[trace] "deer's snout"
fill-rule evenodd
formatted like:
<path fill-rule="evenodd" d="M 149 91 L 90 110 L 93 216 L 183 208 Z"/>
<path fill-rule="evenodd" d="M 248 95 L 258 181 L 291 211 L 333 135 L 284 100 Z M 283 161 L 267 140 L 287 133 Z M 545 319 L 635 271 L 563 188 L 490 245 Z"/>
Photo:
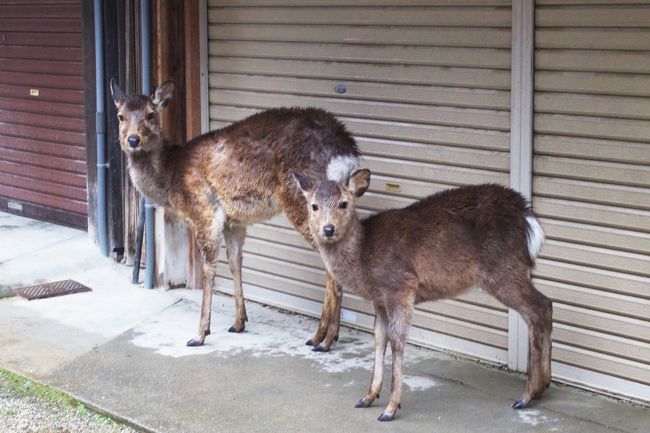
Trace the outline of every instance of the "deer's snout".
<path fill-rule="evenodd" d="M 135 148 L 139 146 L 140 144 L 141 139 L 140 138 L 138 135 L 130 135 L 129 137 L 128 135 L 127 141 L 129 145 L 131 148 Z"/>
<path fill-rule="evenodd" d="M 335 233 L 335 229 L 334 225 L 330 224 L 328 224 L 323 227 L 323 233 L 325 237 L 332 237 Z"/>

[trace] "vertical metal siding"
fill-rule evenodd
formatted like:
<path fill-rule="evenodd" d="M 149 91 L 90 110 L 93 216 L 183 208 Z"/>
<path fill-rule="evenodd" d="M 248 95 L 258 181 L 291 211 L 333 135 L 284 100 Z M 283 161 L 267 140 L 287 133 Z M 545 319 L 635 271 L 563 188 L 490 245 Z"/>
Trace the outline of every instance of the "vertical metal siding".
<path fill-rule="evenodd" d="M 82 55 L 82 6 L 80 1 L 58 1 L 4 2 L 0 7 L 0 32 L 2 39 L 0 46 L 0 199 L 35 205 L 54 210 L 51 215 L 63 223 L 85 226 L 87 211 L 84 89 Z"/>
<path fill-rule="evenodd" d="M 511 13 L 509 1 L 428 2 L 364 1 L 353 4 L 340 1 L 209 1 L 208 14 L 210 129 L 218 128 L 263 109 L 279 106 L 319 106 L 336 114 L 353 132 L 365 157 L 362 164 L 374 172 L 370 190 L 361 201 L 361 214 L 407 205 L 416 199 L 453 186 L 489 182 L 509 184 L 510 71 Z M 267 223 L 250 227 L 245 249 L 243 278 L 246 283 L 316 302 L 322 302 L 325 274 L 320 259 L 281 216 Z M 474 343 L 459 351 L 485 353 L 471 345 L 491 347 L 491 359 L 503 362 L 506 358 L 508 321 L 506 307 L 477 289 L 454 300 L 421 304 L 414 319 L 415 327 Z M 372 307 L 346 292 L 344 321 L 358 313 L 372 314 Z M 347 86 L 344 95 L 334 92 L 338 83 Z M 225 263 L 218 270 L 222 277 L 230 276 Z M 435 345 L 436 341 L 420 342 Z"/>
<path fill-rule="evenodd" d="M 602 1 L 537 1 L 536 12 L 535 94 L 534 99 L 535 118 L 533 203 L 547 231 L 548 241 L 534 274 L 536 286 L 555 300 L 554 360 L 558 363 L 622 379 L 612 391 L 650 401 L 650 62 L 650 2 L 607 4 Z M 558 367 L 554 371 L 565 378 L 597 387 L 603 386 L 578 376 L 575 370 Z"/>

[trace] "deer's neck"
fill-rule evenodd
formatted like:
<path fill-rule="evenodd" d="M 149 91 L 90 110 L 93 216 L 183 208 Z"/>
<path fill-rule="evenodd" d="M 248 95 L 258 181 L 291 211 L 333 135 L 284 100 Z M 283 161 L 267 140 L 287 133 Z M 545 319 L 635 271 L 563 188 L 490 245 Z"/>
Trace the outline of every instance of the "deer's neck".
<path fill-rule="evenodd" d="M 332 275 L 345 289 L 352 290 L 367 299 L 372 299 L 372 294 L 369 286 L 365 268 L 363 261 L 364 228 L 358 218 L 355 218 L 345 235 L 345 238 L 334 244 L 319 244 L 319 251 L 327 269 Z"/>
<path fill-rule="evenodd" d="M 165 156 L 168 146 L 166 145 L 159 150 L 130 155 L 128 159 L 129 173 L 132 181 L 136 188 L 149 199 L 161 206 L 169 206 L 169 196 L 171 180 L 171 173 L 165 168 Z"/>

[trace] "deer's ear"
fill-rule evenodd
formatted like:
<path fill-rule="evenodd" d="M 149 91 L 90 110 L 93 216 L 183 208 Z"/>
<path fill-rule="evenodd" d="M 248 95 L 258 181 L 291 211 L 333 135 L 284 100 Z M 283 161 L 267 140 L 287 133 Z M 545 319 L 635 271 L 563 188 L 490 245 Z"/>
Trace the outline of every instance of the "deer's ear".
<path fill-rule="evenodd" d="M 305 196 L 309 195 L 313 190 L 315 183 L 310 177 L 302 175 L 296 172 L 292 172 L 293 176 L 299 188 Z"/>
<path fill-rule="evenodd" d="M 369 186 L 371 172 L 367 169 L 362 169 L 353 173 L 350 178 L 348 182 L 348 188 L 351 193 L 356 197 L 361 197 L 367 190 Z"/>
<path fill-rule="evenodd" d="M 162 110 L 168 103 L 172 99 L 175 89 L 175 83 L 172 81 L 167 81 L 159 86 L 155 91 L 152 101 L 155 106 L 157 111 Z"/>
<path fill-rule="evenodd" d="M 124 100 L 125 96 L 124 92 L 123 91 L 119 86 L 116 81 L 115 78 L 111 78 L 110 83 L 110 87 L 111 93 L 114 103 L 116 106 Z"/>

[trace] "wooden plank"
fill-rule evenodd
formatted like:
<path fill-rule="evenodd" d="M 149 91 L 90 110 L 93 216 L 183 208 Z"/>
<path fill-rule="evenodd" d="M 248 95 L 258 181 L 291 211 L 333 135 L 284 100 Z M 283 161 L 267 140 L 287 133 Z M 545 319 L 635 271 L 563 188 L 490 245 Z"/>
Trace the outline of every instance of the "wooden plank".
<path fill-rule="evenodd" d="M 8 135 L 38 140 L 50 141 L 55 143 L 68 144 L 82 146 L 85 144 L 85 134 L 77 132 L 49 129 L 51 128 L 43 128 L 32 126 L 9 124 L 11 123 L 0 123 L 0 135 Z"/>
<path fill-rule="evenodd" d="M 8 59 L 0 58 L 0 70 L 7 72 L 16 72 L 39 73 L 46 71 L 50 74 L 63 75 L 70 75 L 81 76 L 83 72 L 83 66 L 81 62 L 63 61 L 38 60 L 30 59 Z"/>
<path fill-rule="evenodd" d="M 50 102 L 59 102 L 77 104 L 84 104 L 84 91 L 82 90 L 59 89 L 39 87 L 39 95 L 37 99 L 39 101 Z M 0 96 L 17 98 L 34 99 L 34 97 L 29 95 L 34 86 L 26 85 L 17 85 L 13 84 L 9 85 L 5 84 L 0 84 Z"/>
<path fill-rule="evenodd" d="M 533 170 L 536 175 L 549 176 L 569 179 L 592 180 L 598 182 L 623 185 L 627 185 L 639 187 L 650 187 L 650 166 L 646 165 L 618 163 L 569 158 L 564 158 L 552 156 L 535 156 L 533 163 Z"/>
<path fill-rule="evenodd" d="M 356 0 L 355 5 L 359 6 L 363 5 L 372 6 L 415 6 L 419 5 L 436 6 L 480 6 L 484 7 L 497 6 L 501 6 L 510 7 L 510 1 L 506 0 L 405 0 Z M 318 6 L 350 6 L 349 0 L 244 0 L 208 0 L 208 7 L 243 6 L 303 6 L 307 7 Z"/>
<path fill-rule="evenodd" d="M 510 98 L 508 92 L 491 90 L 450 88 L 437 86 L 354 82 L 344 82 L 346 87 L 344 98 L 388 102 L 414 103 L 484 109 L 508 110 Z M 317 79 L 237 74 L 220 74 L 212 73 L 209 84 L 211 89 L 222 89 L 296 94 L 323 97 L 336 96 L 335 87 L 342 82 L 336 80 Z"/>
<path fill-rule="evenodd" d="M 209 51 L 211 56 L 223 57 L 241 57 L 283 59 L 294 59 L 327 61 L 396 64 L 408 64 L 476 68 L 508 70 L 510 65 L 510 51 L 505 49 L 487 49 L 452 47 L 397 46 L 354 44 L 337 44 L 278 42 L 254 41 L 228 41 L 216 40 L 209 43 Z"/>
<path fill-rule="evenodd" d="M 634 339 L 646 342 L 650 342 L 650 321 L 622 316 L 609 313 L 605 313 L 591 309 L 573 306 L 556 302 L 554 302 L 553 309 L 553 317 L 555 322 L 571 325 L 572 324 L 579 324 L 580 327 L 592 330 Z"/>
<path fill-rule="evenodd" d="M 641 120 L 625 119 L 612 119 L 597 117 L 540 114 L 534 116 L 535 133 L 562 135 L 585 137 L 591 137 L 601 139 L 632 141 L 650 143 L 650 122 Z"/>
<path fill-rule="evenodd" d="M 510 29 L 504 28 L 500 29 L 480 27 L 419 27 L 397 26 L 393 27 L 381 26 L 349 26 L 337 24 L 327 25 L 302 25 L 295 23 L 289 26 L 282 26 L 266 24 L 231 24 L 223 23 L 218 25 L 214 24 L 209 26 L 209 40 L 233 40 L 301 42 L 380 44 L 411 45 L 488 48 L 508 48 L 510 44 Z"/>
<path fill-rule="evenodd" d="M 402 140 L 445 145 L 496 150 L 504 150 L 509 149 L 509 134 L 500 131 L 475 130 L 467 128 L 457 128 L 409 123 L 378 121 L 370 119 L 362 119 L 342 117 L 338 119 L 344 122 L 352 133 L 360 136 L 392 140 Z M 210 128 L 214 130 L 225 126 L 234 121 L 242 119 L 259 111 L 248 108 L 221 106 L 215 105 L 211 119 Z"/>
<path fill-rule="evenodd" d="M 646 254 L 650 251 L 650 234 L 636 231 L 619 229 L 588 224 L 583 224 L 545 218 L 539 218 L 546 233 L 548 239 L 572 241 L 588 245 L 607 247 L 627 251 Z"/>
<path fill-rule="evenodd" d="M 34 113 L 0 109 L 0 123 L 10 123 L 20 125 L 28 125 L 37 126 L 43 128 L 49 128 L 53 130 L 58 130 L 71 131 L 81 133 L 85 133 L 85 123 L 83 119 L 74 118 L 55 115 L 49 115 L 41 113 Z"/>
<path fill-rule="evenodd" d="M 6 161 L 17 163 L 24 167 L 22 174 L 28 175 L 32 172 L 39 173 L 45 168 L 55 170 L 50 177 L 50 180 L 57 181 L 65 183 L 65 176 L 72 173 L 81 174 L 85 174 L 86 170 L 86 163 L 82 160 L 76 160 L 29 152 L 18 151 L 12 149 L 0 148 L 0 159 Z M 81 186 L 85 186 L 85 181 L 78 180 L 71 184 Z M 61 180 L 56 178 L 55 172 L 60 171 Z M 37 178 L 40 175 L 34 174 Z"/>
<path fill-rule="evenodd" d="M 81 146 L 75 146 L 36 140 L 31 140 L 26 138 L 9 136 L 0 134 L 0 141 L 5 149 L 11 149 L 61 157 L 62 158 L 66 158 L 80 160 L 85 160 L 86 156 L 85 148 Z"/>
<path fill-rule="evenodd" d="M 581 329 L 579 327 L 563 324 L 556 323 L 553 327 L 553 341 L 575 347 L 607 354 L 620 358 L 628 359 L 644 363 L 650 362 L 650 344 L 646 342 L 641 342 L 618 336 L 612 336 L 596 331 Z"/>
<path fill-rule="evenodd" d="M 340 116 L 404 122 L 428 123 L 440 125 L 507 131 L 509 127 L 509 113 L 504 111 L 473 110 L 410 104 L 401 104 L 385 102 L 380 105 L 374 102 L 354 100 L 347 98 L 329 98 L 267 93 L 260 93 L 236 91 L 210 90 L 210 102 L 216 111 L 216 104 L 235 105 L 251 107 L 258 109 L 267 109 L 280 106 L 320 107 Z M 215 116 L 217 112 L 213 114 L 211 109 L 211 116 Z"/>
<path fill-rule="evenodd" d="M 234 73 L 246 72 L 258 75 L 276 75 L 292 77 L 335 79 L 350 81 L 370 81 L 392 83 L 420 84 L 472 88 L 505 90 L 509 89 L 509 72 L 497 70 L 484 70 L 460 68 L 448 68 L 413 65 L 395 65 L 369 64 L 349 62 L 331 62 L 296 60 L 281 60 L 247 58 L 209 57 L 209 72 Z"/>
<path fill-rule="evenodd" d="M 257 23 L 270 24 L 315 24 L 378 25 L 393 26 L 402 25 L 415 26 L 500 27 L 509 28 L 511 23 L 511 14 L 508 8 L 477 8 L 469 7 L 455 8 L 451 7 L 441 8 L 419 7 L 358 7 L 350 6 L 345 8 L 315 7 L 306 8 L 294 7 L 266 7 L 244 8 L 231 7 L 223 8 L 212 8 L 208 10 L 208 20 L 210 24 L 232 23 L 245 24 Z"/>
<path fill-rule="evenodd" d="M 628 207 L 645 210 L 650 210 L 650 190 L 646 188 L 640 188 L 628 186 L 605 184 L 600 183 L 567 179 L 562 179 L 537 175 L 533 181 L 533 189 L 537 195 L 546 197 L 561 198 L 583 201 L 591 203 Z M 643 230 L 649 228 L 645 225 L 640 228 Z"/>
<path fill-rule="evenodd" d="M 611 249 L 578 244 L 570 242 L 551 240 L 546 241 L 539 257 L 587 266 L 621 272 L 625 272 L 646 277 L 650 277 L 650 251 L 645 254 L 634 253 Z"/>
<path fill-rule="evenodd" d="M 58 196 L 67 199 L 82 201 L 86 200 L 86 191 L 85 186 L 81 188 L 73 187 L 69 185 L 64 185 L 52 182 L 44 181 L 35 178 L 29 177 L 18 176 L 10 173 L 0 172 L 0 184 L 6 185 L 16 188 L 29 190 Z"/>
<path fill-rule="evenodd" d="M 459 184 L 498 183 L 507 185 L 508 181 L 508 174 L 485 170 L 480 170 L 460 167 L 456 167 L 434 164 L 420 163 L 413 161 L 401 161 L 390 158 L 381 158 L 367 155 L 364 159 L 364 166 L 369 168 L 373 173 L 386 175 L 397 176 L 420 180 L 426 180 L 451 184 Z"/>
<path fill-rule="evenodd" d="M 623 229 L 638 231 L 645 233 L 650 233 L 650 212 L 648 211 L 575 201 L 570 199 L 568 200 L 551 198 L 535 195 L 533 199 L 534 210 L 540 216 L 560 219 L 580 223 L 587 223 Z"/>
<path fill-rule="evenodd" d="M 81 18 L 81 9 L 78 4 L 50 4 L 45 7 L 42 5 L 35 5 L 31 4 L 25 5 L 22 4 L 18 5 L 3 5 L 0 9 L 0 17 L 3 18 L 41 17 L 46 18 Z"/>
<path fill-rule="evenodd" d="M 599 372 L 646 384 L 650 384 L 650 367 L 646 364 L 642 364 L 634 361 L 624 360 L 614 356 L 593 352 L 558 343 L 553 344 L 553 360 Z"/>
<path fill-rule="evenodd" d="M 9 45 L 32 46 L 49 46 L 72 47 L 82 48 L 82 40 L 81 33 L 67 33 L 59 32 L 55 33 L 47 32 L 28 32 L 24 31 L 16 32 L 5 31 L 4 34 L 5 38 L 3 44 Z"/>
<path fill-rule="evenodd" d="M 0 84 L 16 85 L 23 86 L 30 86 L 30 89 L 38 89 L 40 93 L 40 88 L 47 87 L 60 89 L 83 90 L 84 88 L 83 78 L 81 76 L 59 75 L 51 75 L 35 73 L 13 72 L 3 72 L 0 76 Z"/>
<path fill-rule="evenodd" d="M 41 167 L 25 163 L 25 161 L 13 161 L 6 159 L 0 160 L 0 168 L 2 173 L 12 174 L 35 178 L 50 182 L 54 182 L 79 188 L 86 188 L 85 173 L 85 169 L 82 173 L 58 170 L 46 167 Z"/>
<path fill-rule="evenodd" d="M 590 139 L 571 137 L 565 137 L 537 134 L 534 139 L 535 155 L 551 155 L 598 160 L 604 160 L 636 164 L 650 164 L 650 145 L 643 143 L 625 142 L 597 139 Z"/>
<path fill-rule="evenodd" d="M 41 18 L 25 16 L 20 17 L 4 18 L 0 17 L 0 26 L 4 31 L 27 32 L 37 32 L 60 33 L 65 32 L 78 33 L 82 33 L 82 20 L 75 18 Z"/>
<path fill-rule="evenodd" d="M 626 75 L 623 80 L 620 74 L 606 73 L 591 73 L 575 72 L 553 71 L 537 71 L 535 75 L 535 91 L 541 91 L 596 94 L 622 96 L 640 96 L 645 97 L 650 96 L 650 75 L 646 74 Z"/>
<path fill-rule="evenodd" d="M 416 305 L 416 311 L 424 311 L 445 317 L 452 318 L 475 324 L 482 326 L 486 326 L 507 332 L 508 324 L 507 312 L 495 310 L 488 308 L 470 305 L 456 300 L 442 300 L 435 302 L 427 302 Z"/>
<path fill-rule="evenodd" d="M 538 48 L 545 49 L 572 49 L 595 50 L 618 50 L 622 51 L 637 50 L 646 50 L 650 49 L 650 30 L 646 29 L 598 28 L 583 28 L 579 29 L 567 28 L 560 29 L 542 28 L 535 31 L 535 43 Z"/>
<path fill-rule="evenodd" d="M 610 7 L 603 5 L 603 7 L 588 7 L 588 8 L 577 6 L 538 8 L 535 19 L 536 26 L 543 27 L 612 27 L 618 28 L 635 27 L 647 27 L 650 20 L 650 9 L 645 5 L 630 5 L 614 7 Z"/>
<path fill-rule="evenodd" d="M 509 167 L 508 152 L 477 149 L 468 149 L 459 147 L 427 144 L 393 140 L 385 140 L 362 137 L 356 140 L 363 155 L 389 157 L 400 159 L 467 167 L 493 170 L 498 171 L 507 171 Z"/>
<path fill-rule="evenodd" d="M 648 287 L 650 287 L 650 279 L 645 277 L 580 265 L 540 258 L 536 262 L 536 267 L 532 275 L 546 280 L 550 280 L 571 285 L 577 285 L 585 287 L 589 287 L 629 296 L 644 297 L 648 297 Z M 601 308 L 608 308 L 604 304 Z"/>
<path fill-rule="evenodd" d="M 0 47 L 0 57 L 7 58 L 21 59 L 44 60 L 69 61 L 80 61 L 82 58 L 82 49 L 73 47 L 55 47 L 33 46 L 14 46 L 1 44 Z"/>
<path fill-rule="evenodd" d="M 650 68 L 650 58 L 647 51 L 642 51 L 636 52 L 588 50 L 549 50 L 537 49 L 535 55 L 535 65 L 537 69 L 542 70 L 598 72 L 623 73 L 646 73 Z"/>
<path fill-rule="evenodd" d="M 30 99 L 7 98 L 0 96 L 0 110 L 10 111 L 15 111 L 27 113 L 49 114 L 54 113 L 58 116 L 65 116 L 65 118 L 72 118 L 85 125 L 84 112 L 84 105 L 55 102 L 44 103 L 36 98 Z"/>
<path fill-rule="evenodd" d="M 589 116 L 601 116 L 611 118 L 622 118 L 631 119 L 650 120 L 650 114 L 647 108 L 649 104 L 648 98 L 634 97 L 623 97 L 607 95 L 585 95 L 561 93 L 556 93 L 537 92 L 534 99 L 535 113 L 573 114 Z"/>
<path fill-rule="evenodd" d="M 68 199 L 64 199 L 58 196 L 54 196 L 39 192 L 25 190 L 11 186 L 0 184 L 0 197 L 12 199 L 49 207 L 55 209 L 59 209 L 83 215 L 86 215 L 88 210 L 86 201 L 77 201 Z"/>

